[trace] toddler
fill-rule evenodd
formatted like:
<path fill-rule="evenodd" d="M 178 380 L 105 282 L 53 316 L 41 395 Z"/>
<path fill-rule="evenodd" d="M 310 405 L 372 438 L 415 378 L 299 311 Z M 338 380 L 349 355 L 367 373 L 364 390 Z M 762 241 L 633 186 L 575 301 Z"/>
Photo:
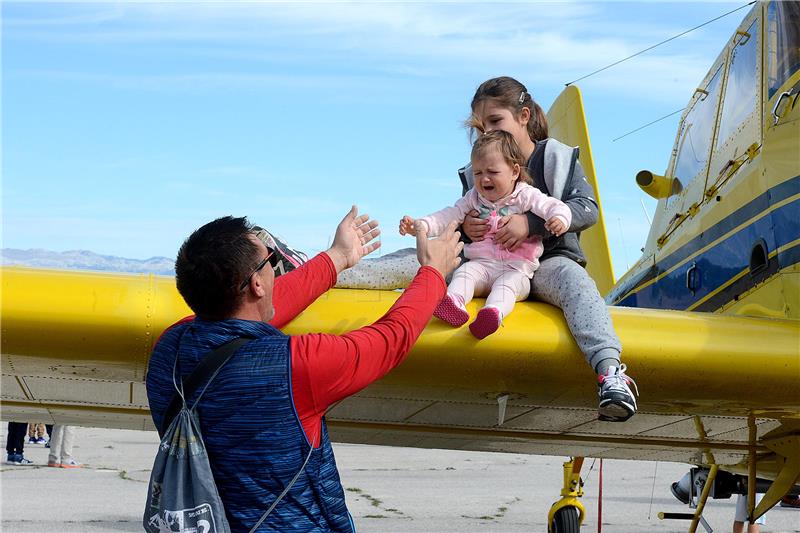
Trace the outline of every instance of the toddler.
<path fill-rule="evenodd" d="M 527 298 L 530 291 L 530 280 L 538 266 L 538 260 L 543 250 L 541 237 L 531 236 L 514 251 L 506 250 L 494 242 L 493 237 L 509 215 L 531 212 L 545 220 L 547 229 L 555 235 L 561 235 L 569 228 L 572 216 L 569 208 L 559 200 L 548 196 L 533 186 L 526 170 L 526 159 L 511 134 L 501 130 L 495 130 L 479 136 L 470 153 L 475 186 L 452 206 L 419 219 L 404 216 L 399 224 L 400 235 L 415 235 L 424 224 L 430 237 L 439 235 L 453 219 L 461 223 L 469 212 L 477 212 L 479 217 L 488 220 L 490 228 L 483 241 L 467 244 L 464 248 L 465 257 L 470 260 L 455 271 L 445 296 L 434 311 L 434 315 L 456 327 L 460 327 L 470 319 L 465 306 L 476 295 L 487 296 L 486 303 L 469 327 L 475 337 L 482 339 L 496 331 L 504 318 L 510 313 L 516 302 Z"/>

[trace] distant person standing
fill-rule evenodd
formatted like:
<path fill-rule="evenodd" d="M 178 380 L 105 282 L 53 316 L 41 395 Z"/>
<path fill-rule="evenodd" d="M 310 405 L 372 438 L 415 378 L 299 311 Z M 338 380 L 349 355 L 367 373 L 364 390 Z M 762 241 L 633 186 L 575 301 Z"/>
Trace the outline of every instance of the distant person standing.
<path fill-rule="evenodd" d="M 738 494 L 737 497 L 735 515 L 732 531 L 734 533 L 760 533 L 760 526 L 765 524 L 766 513 L 757 519 L 752 523 L 749 522 L 747 508 L 747 496 L 742 494 Z M 756 495 L 756 505 L 760 502 L 764 495 L 758 492 Z M 749 524 L 745 530 L 745 523 Z"/>
<path fill-rule="evenodd" d="M 74 427 L 58 424 L 54 426 L 50 442 L 50 450 L 48 460 L 48 467 L 73 468 L 80 468 L 84 466 L 72 457 L 72 452 L 74 443 L 75 433 Z"/>
<path fill-rule="evenodd" d="M 32 444 L 44 444 L 48 441 L 45 438 L 45 424 L 41 423 L 30 423 L 28 426 L 28 442 Z"/>
<path fill-rule="evenodd" d="M 30 465 L 34 462 L 25 458 L 23 454 L 24 443 L 27 433 L 27 423 L 13 422 L 8 422 L 7 447 L 7 463 L 15 465 Z"/>

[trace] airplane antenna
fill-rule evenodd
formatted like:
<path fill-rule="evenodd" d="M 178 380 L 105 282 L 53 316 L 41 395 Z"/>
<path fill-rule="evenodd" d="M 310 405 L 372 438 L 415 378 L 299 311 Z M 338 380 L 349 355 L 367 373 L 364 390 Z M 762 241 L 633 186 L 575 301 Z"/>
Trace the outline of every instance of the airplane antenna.
<path fill-rule="evenodd" d="M 650 506 L 648 512 L 648 520 L 650 520 L 654 495 L 654 491 L 656 482 L 658 465 L 658 460 L 657 462 L 656 460 L 655 465 L 653 480 L 653 484 L 651 492 Z"/>
<path fill-rule="evenodd" d="M 640 198 L 640 203 L 647 221 L 648 225 L 652 225 L 652 221 L 645 206 L 642 198 Z"/>
<path fill-rule="evenodd" d="M 716 17 L 701 24 L 647 48 L 599 69 L 564 85 L 568 86 L 621 63 L 655 48 L 680 37 L 702 27 L 751 5 L 756 3 L 757 0 L 754 0 L 749 3 Z"/>
<path fill-rule="evenodd" d="M 686 108 L 682 108 L 659 118 L 649 123 L 639 127 L 624 134 L 612 140 L 612 142 L 616 142 L 616 141 L 656 123 L 667 118 L 683 111 Z"/>

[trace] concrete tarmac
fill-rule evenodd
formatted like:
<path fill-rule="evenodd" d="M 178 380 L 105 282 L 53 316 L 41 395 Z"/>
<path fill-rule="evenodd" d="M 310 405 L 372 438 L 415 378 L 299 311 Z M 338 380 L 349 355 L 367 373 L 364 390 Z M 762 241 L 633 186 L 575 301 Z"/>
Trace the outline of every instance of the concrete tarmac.
<path fill-rule="evenodd" d="M 405 532 L 546 532 L 547 511 L 561 491 L 563 458 L 557 457 L 349 445 L 334 445 L 349 508 L 360 533 Z M 26 467 L 3 464 L 0 469 L 1 519 L 2 532 L 142 532 L 141 520 L 149 476 L 158 441 L 156 432 L 78 428 L 73 456 L 86 465 L 81 469 L 47 468 L 47 449 L 40 445 L 25 445 L 25 455 L 35 463 Z M 602 530 L 607 533 L 635 533 L 643 531 L 687 532 L 689 522 L 659 521 L 658 511 L 688 512 L 688 507 L 673 499 L 668 486 L 686 472 L 689 465 L 633 461 L 606 460 L 603 469 Z M 599 461 L 587 460 L 584 467 L 586 517 L 581 531 L 597 532 Z M 762 532 L 800 532 L 800 510 L 777 507 L 769 512 Z M 710 500 L 704 515 L 716 532 L 731 531 L 735 500 Z M 7 424 L 3 423 L 0 435 L 4 442 Z"/>

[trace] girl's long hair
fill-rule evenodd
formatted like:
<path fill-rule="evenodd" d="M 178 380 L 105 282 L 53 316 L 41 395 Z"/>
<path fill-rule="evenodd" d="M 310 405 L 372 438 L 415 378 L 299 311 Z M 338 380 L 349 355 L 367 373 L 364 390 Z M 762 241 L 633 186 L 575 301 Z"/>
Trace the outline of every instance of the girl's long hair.
<path fill-rule="evenodd" d="M 527 107 L 531 113 L 531 117 L 527 124 L 527 131 L 532 141 L 536 142 L 548 138 L 548 129 L 546 117 L 541 107 L 534 100 L 523 84 L 511 77 L 504 76 L 490 79 L 482 83 L 477 89 L 471 103 L 471 108 L 474 112 L 478 104 L 486 100 L 491 100 L 512 112 L 515 117 L 519 116 L 523 108 Z M 473 130 L 483 131 L 482 126 L 473 114 L 464 124 Z"/>

